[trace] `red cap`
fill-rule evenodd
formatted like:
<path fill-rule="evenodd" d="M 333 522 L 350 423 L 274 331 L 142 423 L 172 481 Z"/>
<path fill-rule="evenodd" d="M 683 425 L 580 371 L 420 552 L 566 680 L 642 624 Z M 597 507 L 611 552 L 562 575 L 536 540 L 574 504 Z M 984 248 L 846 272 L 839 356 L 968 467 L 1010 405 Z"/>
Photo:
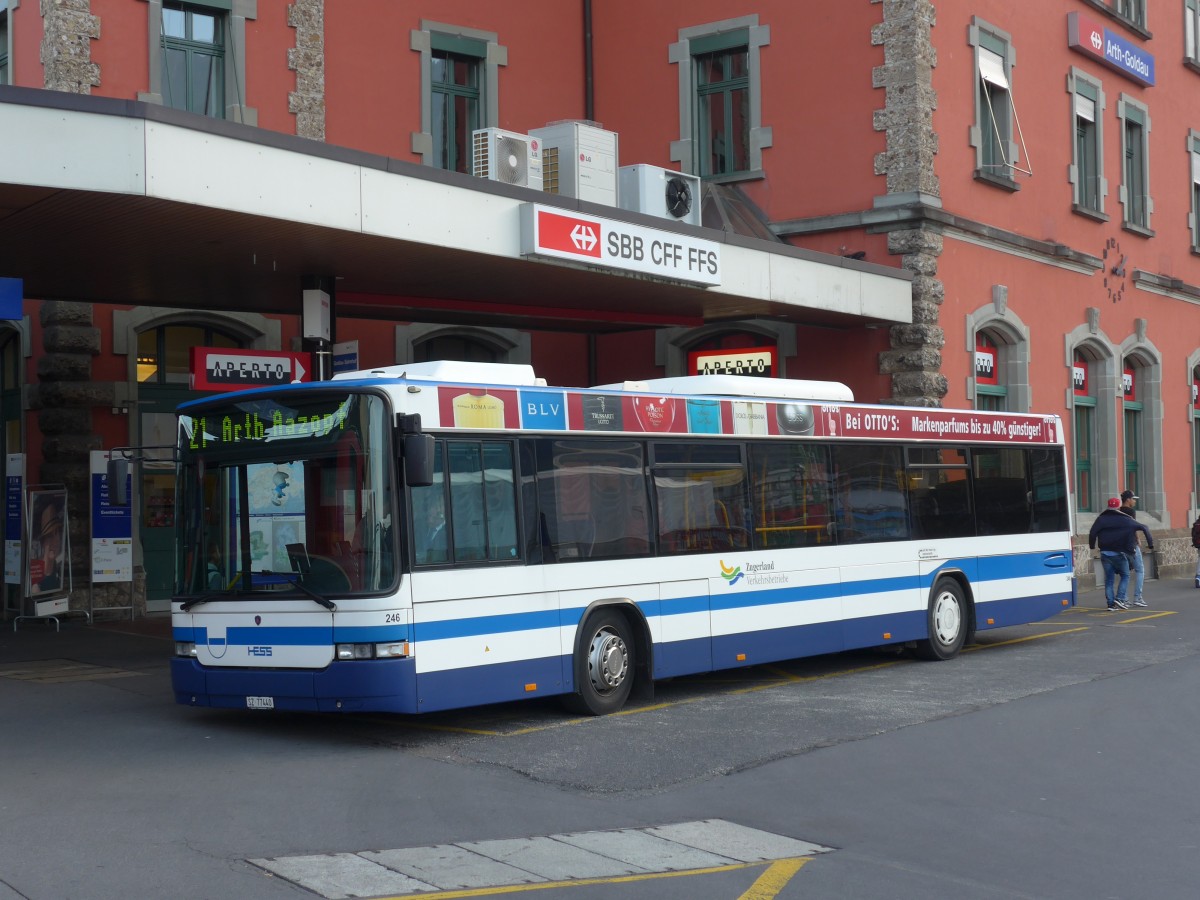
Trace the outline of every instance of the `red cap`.
<path fill-rule="evenodd" d="M 1119 508 L 1121 506 L 1121 502 L 1119 498 L 1114 498 L 1108 499 L 1108 508 L 1113 509 Z"/>

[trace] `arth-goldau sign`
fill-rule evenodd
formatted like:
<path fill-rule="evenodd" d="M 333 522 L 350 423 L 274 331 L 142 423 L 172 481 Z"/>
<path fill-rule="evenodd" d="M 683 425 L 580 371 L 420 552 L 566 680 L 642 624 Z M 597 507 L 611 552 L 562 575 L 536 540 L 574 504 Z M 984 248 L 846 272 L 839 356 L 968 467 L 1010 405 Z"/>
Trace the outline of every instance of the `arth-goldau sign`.
<path fill-rule="evenodd" d="M 526 204 L 521 207 L 522 255 L 563 260 L 704 285 L 721 284 L 721 247 L 719 243 L 670 232 L 534 204 Z"/>

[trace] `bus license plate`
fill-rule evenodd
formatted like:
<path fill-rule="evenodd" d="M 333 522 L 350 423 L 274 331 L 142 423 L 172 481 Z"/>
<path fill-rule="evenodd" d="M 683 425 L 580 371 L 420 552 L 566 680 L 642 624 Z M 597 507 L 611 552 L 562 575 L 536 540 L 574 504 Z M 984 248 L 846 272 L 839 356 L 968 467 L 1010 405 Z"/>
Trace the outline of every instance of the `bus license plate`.
<path fill-rule="evenodd" d="M 274 709 L 274 701 L 273 697 L 268 697 L 248 696 L 246 699 L 247 708 L 254 709 Z"/>

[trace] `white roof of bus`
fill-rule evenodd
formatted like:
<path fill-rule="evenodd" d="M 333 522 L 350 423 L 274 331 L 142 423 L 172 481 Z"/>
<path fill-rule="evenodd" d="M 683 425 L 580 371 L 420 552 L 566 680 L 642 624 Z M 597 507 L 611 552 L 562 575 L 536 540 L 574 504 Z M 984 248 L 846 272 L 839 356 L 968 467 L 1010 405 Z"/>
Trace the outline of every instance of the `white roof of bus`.
<path fill-rule="evenodd" d="M 644 393 L 667 394 L 690 394 L 712 396 L 747 396 L 769 398 L 839 402 L 854 402 L 853 393 L 849 387 L 839 382 L 773 378 L 739 375 L 697 375 L 634 381 L 596 386 L 591 390 L 618 390 Z"/>
<path fill-rule="evenodd" d="M 697 375 L 654 379 L 596 386 L 589 390 L 612 390 L 660 394 L 689 394 L 707 396 L 753 397 L 836 402 L 854 402 L 853 392 L 845 385 L 837 382 L 771 378 L 734 375 Z M 537 377 L 531 365 L 457 361 L 432 361 L 379 367 L 363 371 L 335 374 L 332 380 L 359 379 L 371 376 L 451 383 L 485 384 L 511 386 L 546 386 L 545 379 Z"/>
<path fill-rule="evenodd" d="M 452 383 L 472 383 L 524 386 L 546 386 L 546 380 L 536 376 L 533 367 L 529 365 L 444 360 L 378 367 L 363 371 L 343 373 L 333 376 L 333 380 L 344 379 L 359 379 L 372 376 Z"/>

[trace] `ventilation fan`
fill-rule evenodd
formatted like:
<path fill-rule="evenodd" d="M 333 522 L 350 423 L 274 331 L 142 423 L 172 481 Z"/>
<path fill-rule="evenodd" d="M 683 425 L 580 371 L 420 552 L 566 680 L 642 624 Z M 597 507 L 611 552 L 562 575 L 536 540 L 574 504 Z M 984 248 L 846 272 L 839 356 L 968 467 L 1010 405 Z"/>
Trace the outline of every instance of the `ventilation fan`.
<path fill-rule="evenodd" d="M 682 172 L 644 164 L 619 167 L 619 204 L 622 208 L 633 210 L 683 224 L 701 225 L 702 185 L 698 176 Z"/>
<path fill-rule="evenodd" d="M 496 180 L 510 184 L 523 184 L 527 181 L 528 161 L 528 143 L 510 136 L 501 136 L 496 139 L 492 149 L 496 156 L 495 168 Z"/>
<path fill-rule="evenodd" d="M 473 155 L 472 170 L 474 175 L 507 184 L 531 187 L 541 190 L 542 184 L 542 165 L 541 142 L 526 135 L 494 128 L 473 131 L 472 150 Z"/>
<path fill-rule="evenodd" d="M 666 182 L 665 195 L 666 208 L 671 215 L 676 218 L 686 218 L 691 211 L 693 200 L 691 189 L 687 182 L 683 179 L 678 177 L 672 177 Z"/>

